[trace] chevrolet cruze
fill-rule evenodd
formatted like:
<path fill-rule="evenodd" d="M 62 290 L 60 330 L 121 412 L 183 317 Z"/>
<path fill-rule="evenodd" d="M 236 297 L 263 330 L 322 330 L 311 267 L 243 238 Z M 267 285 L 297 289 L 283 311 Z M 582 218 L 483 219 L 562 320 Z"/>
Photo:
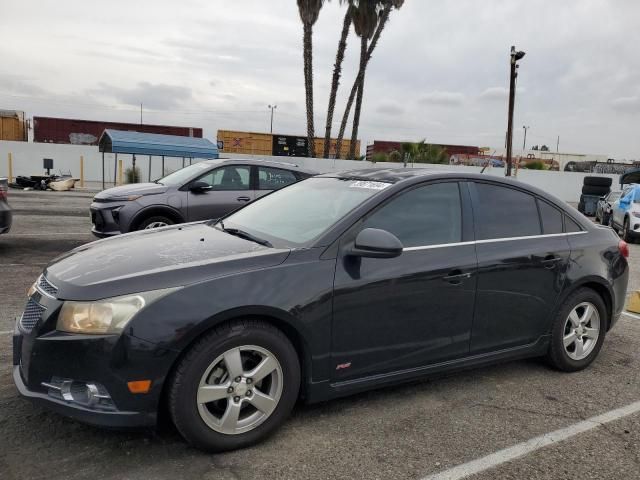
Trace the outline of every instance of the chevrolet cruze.
<path fill-rule="evenodd" d="M 195 446 L 214 452 L 247 446 L 261 440 L 281 425 L 298 399 L 313 403 L 376 387 L 411 381 L 428 375 L 511 359 L 544 356 L 553 367 L 568 372 L 581 370 L 593 362 L 622 311 L 628 279 L 627 246 L 610 228 L 595 225 L 563 202 L 525 184 L 481 175 L 398 169 L 358 171 L 317 176 L 281 189 L 217 221 L 184 224 L 133 233 L 84 245 L 51 261 L 32 287 L 24 313 L 15 325 L 13 378 L 21 394 L 80 421 L 111 427 L 154 426 L 159 412 L 167 411 L 180 433 Z"/>

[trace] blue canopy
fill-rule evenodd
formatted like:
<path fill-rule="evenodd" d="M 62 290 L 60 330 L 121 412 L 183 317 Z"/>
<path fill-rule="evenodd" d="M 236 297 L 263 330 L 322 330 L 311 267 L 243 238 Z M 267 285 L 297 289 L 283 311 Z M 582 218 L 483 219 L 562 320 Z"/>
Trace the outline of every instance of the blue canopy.
<path fill-rule="evenodd" d="M 180 136 L 134 132 L 106 129 L 101 136 L 99 142 L 99 151 L 106 153 L 116 153 L 191 158 L 200 158 L 215 159 L 219 157 L 217 145 L 206 139 Z"/>

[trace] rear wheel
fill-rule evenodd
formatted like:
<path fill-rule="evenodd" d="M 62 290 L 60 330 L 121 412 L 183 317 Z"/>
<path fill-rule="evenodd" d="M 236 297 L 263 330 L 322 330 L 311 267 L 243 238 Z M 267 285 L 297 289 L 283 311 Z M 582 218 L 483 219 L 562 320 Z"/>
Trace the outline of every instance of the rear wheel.
<path fill-rule="evenodd" d="M 300 383 L 300 367 L 295 349 L 283 333 L 271 325 L 259 321 L 248 320 L 235 322 L 218 327 L 195 344 L 180 363 L 174 375 L 169 394 L 169 407 L 174 423 L 185 439 L 198 448 L 213 452 L 242 448 L 260 441 L 279 427 L 289 414 L 297 399 Z"/>
<path fill-rule="evenodd" d="M 547 358 L 551 365 L 558 369 L 569 372 L 581 370 L 587 367 L 597 356 L 603 344 L 607 325 L 605 304 L 600 296 L 593 290 L 586 288 L 582 288 L 570 295 L 561 306 L 556 315 L 552 329 L 552 337 Z"/>

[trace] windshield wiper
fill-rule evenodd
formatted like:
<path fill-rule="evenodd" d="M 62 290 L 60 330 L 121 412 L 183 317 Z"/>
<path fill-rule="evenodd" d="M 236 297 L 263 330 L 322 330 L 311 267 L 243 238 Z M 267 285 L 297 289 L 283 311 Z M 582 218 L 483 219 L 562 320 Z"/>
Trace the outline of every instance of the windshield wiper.
<path fill-rule="evenodd" d="M 219 224 L 224 232 L 240 237 L 245 239 L 268 247 L 273 248 L 273 245 L 267 240 L 260 238 L 249 233 L 245 231 L 235 228 L 226 228 L 221 220 Z"/>

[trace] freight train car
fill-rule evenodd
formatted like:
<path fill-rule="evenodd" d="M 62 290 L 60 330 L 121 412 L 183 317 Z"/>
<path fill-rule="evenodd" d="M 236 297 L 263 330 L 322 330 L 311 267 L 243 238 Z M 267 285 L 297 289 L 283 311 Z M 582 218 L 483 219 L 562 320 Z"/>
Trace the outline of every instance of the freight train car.
<path fill-rule="evenodd" d="M 275 156 L 308 157 L 308 140 L 306 136 L 301 136 L 225 130 L 218 130 L 217 134 L 218 146 L 222 153 Z M 324 138 L 315 138 L 315 150 L 318 157 L 323 157 Z M 340 158 L 346 158 L 349 151 L 350 141 L 346 139 L 342 142 Z M 331 139 L 330 158 L 336 158 L 336 139 Z M 360 140 L 356 144 L 356 156 L 360 155 Z"/>
<path fill-rule="evenodd" d="M 26 125 L 24 112 L 9 110 L 0 110 L 0 140 L 13 141 L 27 141 L 28 130 Z"/>
<path fill-rule="evenodd" d="M 202 128 L 185 127 L 158 125 L 111 122 L 45 117 L 34 117 L 34 142 L 65 144 L 90 145 L 97 145 L 98 141 L 104 130 L 108 129 L 180 136 L 202 138 L 203 134 Z"/>

